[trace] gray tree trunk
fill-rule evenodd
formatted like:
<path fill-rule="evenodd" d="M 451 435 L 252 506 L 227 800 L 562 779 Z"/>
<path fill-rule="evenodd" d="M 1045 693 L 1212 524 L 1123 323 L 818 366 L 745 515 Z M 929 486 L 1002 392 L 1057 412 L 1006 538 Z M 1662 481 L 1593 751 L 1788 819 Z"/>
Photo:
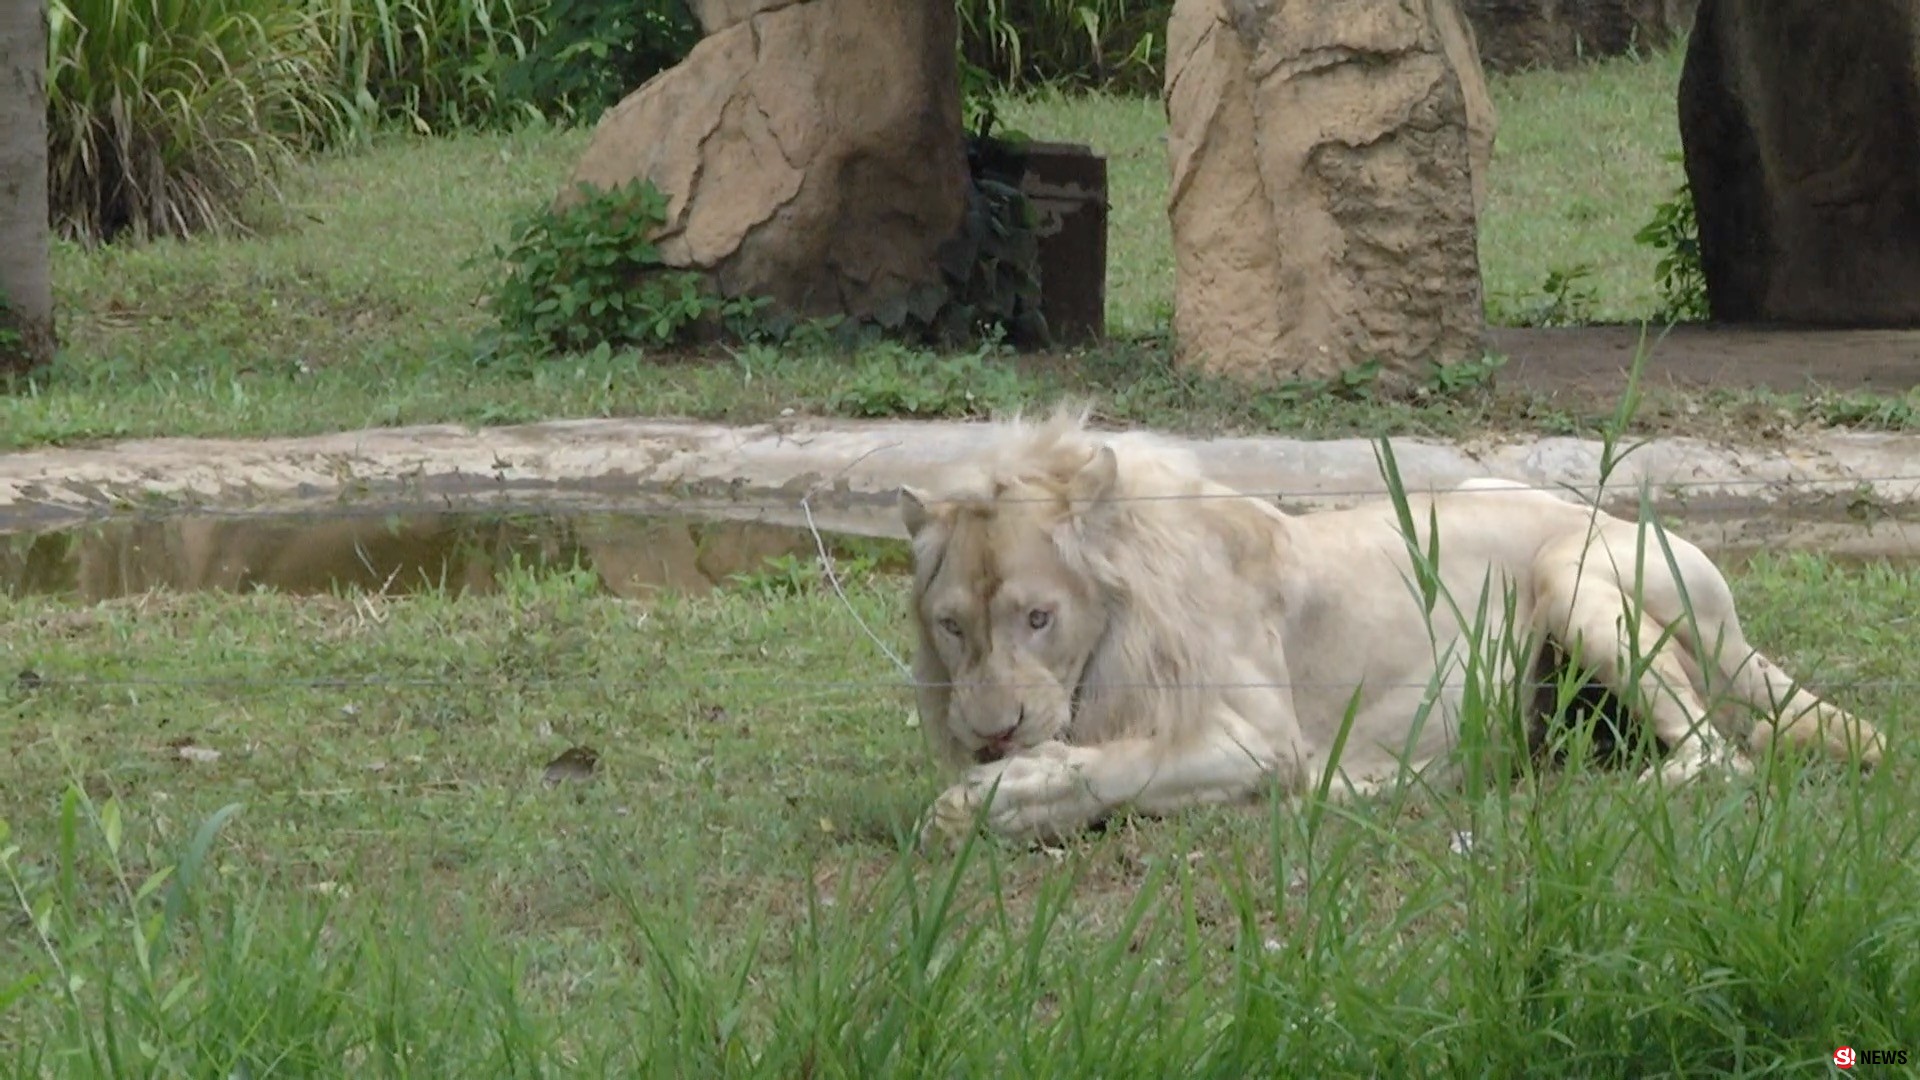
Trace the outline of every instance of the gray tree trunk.
<path fill-rule="evenodd" d="M 52 360 L 55 341 L 50 271 L 50 231 L 45 81 L 48 54 L 45 0 L 0 0 L 0 375 L 26 371 Z"/>

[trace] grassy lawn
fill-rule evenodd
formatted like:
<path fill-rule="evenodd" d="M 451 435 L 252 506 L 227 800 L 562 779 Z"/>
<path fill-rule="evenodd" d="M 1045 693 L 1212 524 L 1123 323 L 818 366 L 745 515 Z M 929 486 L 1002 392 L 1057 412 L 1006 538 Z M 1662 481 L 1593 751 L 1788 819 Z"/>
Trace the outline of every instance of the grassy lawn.
<path fill-rule="evenodd" d="M 257 236 L 91 252 L 63 247 L 55 260 L 66 352 L 48 379 L 0 402 L 0 449 L 124 436 L 289 434 L 418 422 L 504 423 L 551 417 L 673 414 L 734 421 L 765 419 L 784 411 L 852 415 L 974 415 L 1071 391 L 1093 394 L 1111 419 L 1196 431 L 1281 430 L 1308 435 L 1363 433 L 1457 434 L 1487 428 L 1582 432 L 1612 408 L 1470 392 L 1431 409 L 1277 392 L 1251 394 L 1172 371 L 1164 344 L 1173 287 L 1161 108 L 1157 101 L 1041 95 L 1008 103 L 1007 121 L 1042 137 L 1086 140 L 1111 157 L 1110 316 L 1115 342 L 1089 355 L 1014 359 L 992 353 L 944 357 L 884 347 L 849 357 L 757 348 L 705 360 L 662 361 L 632 354 L 477 367 L 475 336 L 487 323 L 479 302 L 493 269 L 488 254 L 515 216 L 555 192 L 588 138 L 578 131 L 388 141 L 369 154 L 317 161 L 288 178 L 289 207 L 257 213 Z M 1481 252 L 1491 310 L 1497 319 L 1538 310 L 1547 273 L 1587 267 L 1593 317 L 1630 320 L 1653 311 L 1653 253 L 1630 238 L 1679 179 L 1672 100 L 1680 63 L 1676 52 L 1570 74 L 1543 73 L 1493 81 L 1501 123 Z M 1693 428 L 1705 424 L 1697 409 L 1678 411 Z"/>
<path fill-rule="evenodd" d="M 1910 645 L 1920 572 L 1796 558 L 1755 561 L 1736 576 L 1751 635 L 1779 659 L 1894 735 L 1893 762 L 1864 780 L 1820 765 L 1664 796 L 1612 774 L 1576 770 L 1434 799 L 1386 800 L 1345 811 L 1219 810 L 1156 823 L 1126 821 L 1059 851 L 986 843 L 961 856 L 902 857 L 901 836 L 937 789 L 897 674 L 831 591 L 769 574 L 710 595 L 640 604 L 607 597 L 587 571 L 508 571 L 491 595 L 157 594 L 82 607 L 47 598 L 0 600 L 0 702 L 10 757 L 0 776 L 0 817 L 12 826 L 0 961 L 0 1012 L 0 1056 L 18 1076 L 980 1075 L 1241 1076 L 1254 1074 L 1508 1076 L 1803 1075 L 1839 1046 L 1910 1049 L 1920 1022 L 1918 787 L 1900 722 L 1920 665 Z M 898 579 L 856 580 L 848 601 L 897 652 L 908 647 Z M 590 779 L 545 774 L 574 745 L 598 752 Z"/>

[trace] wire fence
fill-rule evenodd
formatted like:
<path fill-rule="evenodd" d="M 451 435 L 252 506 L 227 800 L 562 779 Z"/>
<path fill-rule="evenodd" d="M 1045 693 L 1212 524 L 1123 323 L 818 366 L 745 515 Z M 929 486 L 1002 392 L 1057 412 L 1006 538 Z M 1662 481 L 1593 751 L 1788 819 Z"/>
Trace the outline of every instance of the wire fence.
<path fill-rule="evenodd" d="M 15 681 L 24 690 L 71 689 L 166 689 L 287 691 L 292 690 L 494 690 L 505 684 L 524 689 L 630 691 L 674 688 L 775 690 L 816 696 L 857 695 L 922 688 L 958 688 L 964 684 L 950 681 L 917 682 L 911 679 L 813 679 L 769 676 L 759 668 L 752 675 L 703 669 L 698 676 L 677 682 L 670 677 L 618 678 L 566 675 L 542 676 L 501 675 L 491 680 L 478 676 L 420 678 L 380 676 L 243 677 L 201 676 L 161 677 L 137 676 L 76 677 L 42 676 L 30 672 Z M 1308 690 L 1351 691 L 1358 685 L 1352 680 L 1298 680 L 1290 681 L 1102 681 L 1098 691 L 1207 692 L 1230 690 Z M 1820 688 L 1887 691 L 1920 688 L 1920 679 L 1875 679 L 1823 681 Z M 1379 680 L 1365 683 L 1372 690 L 1426 690 L 1435 687 L 1433 680 Z M 1057 688 L 1057 683 L 1037 682 L 995 682 L 996 688 L 1018 690 Z M 1526 682 L 1522 688 L 1539 690 L 1559 687 L 1558 681 Z"/>

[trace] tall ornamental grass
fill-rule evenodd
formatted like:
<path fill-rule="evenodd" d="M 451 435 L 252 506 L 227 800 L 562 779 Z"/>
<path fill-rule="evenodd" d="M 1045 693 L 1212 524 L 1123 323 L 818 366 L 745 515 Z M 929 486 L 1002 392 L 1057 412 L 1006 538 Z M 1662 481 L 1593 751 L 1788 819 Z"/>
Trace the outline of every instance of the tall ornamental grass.
<path fill-rule="evenodd" d="M 1009 88 L 1051 85 L 1148 94 L 1159 93 L 1164 69 L 1165 36 L 1172 0 L 955 0 L 960 20 L 961 51 L 965 62 L 982 73 L 989 84 Z"/>
<path fill-rule="evenodd" d="M 340 104 L 329 81 L 327 50 L 310 11 L 275 0 L 51 0 L 48 80 L 50 192 L 56 226 L 64 236 L 102 241 L 129 232 L 139 236 L 177 236 L 234 226 L 243 197 L 260 185 L 271 185 L 277 169 L 341 123 Z"/>
<path fill-rule="evenodd" d="M 352 107 L 351 116 L 377 124 L 399 124 L 424 133 L 488 126 L 513 112 L 495 91 L 504 72 L 527 56 L 541 36 L 551 0 L 304 0 L 323 30 L 330 50 L 332 79 Z"/>
<path fill-rule="evenodd" d="M 502 70 L 523 58 L 539 35 L 548 0 L 51 0 L 48 89 L 52 203 L 61 234 L 84 241 L 188 235 L 237 227 L 246 196 L 264 188 L 271 192 L 278 172 L 298 155 L 362 138 L 387 125 L 429 132 L 493 124 L 509 111 L 493 90 Z"/>

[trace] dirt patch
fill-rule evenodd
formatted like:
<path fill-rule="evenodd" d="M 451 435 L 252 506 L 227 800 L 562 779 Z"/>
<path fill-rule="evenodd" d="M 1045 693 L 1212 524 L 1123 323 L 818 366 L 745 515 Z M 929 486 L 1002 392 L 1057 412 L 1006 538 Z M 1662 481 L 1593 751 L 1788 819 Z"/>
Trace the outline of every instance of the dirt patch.
<path fill-rule="evenodd" d="M 1767 390 L 1789 394 L 1815 391 L 1904 393 L 1920 385 L 1920 330 L 1823 330 L 1754 326 L 1729 327 L 1693 324 L 1672 327 L 1594 326 L 1559 328 L 1493 328 L 1492 347 L 1510 358 L 1498 377 L 1499 387 L 1573 401 L 1617 400 L 1644 336 L 1649 349 L 1642 380 L 1647 389 L 1692 392 L 1715 390 Z"/>

